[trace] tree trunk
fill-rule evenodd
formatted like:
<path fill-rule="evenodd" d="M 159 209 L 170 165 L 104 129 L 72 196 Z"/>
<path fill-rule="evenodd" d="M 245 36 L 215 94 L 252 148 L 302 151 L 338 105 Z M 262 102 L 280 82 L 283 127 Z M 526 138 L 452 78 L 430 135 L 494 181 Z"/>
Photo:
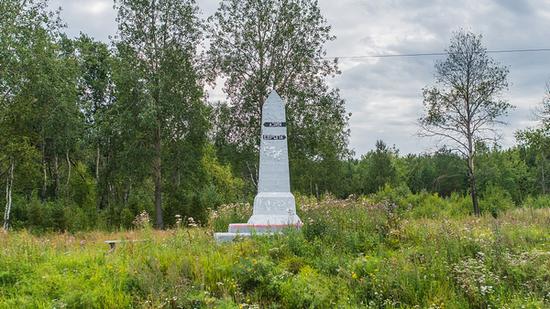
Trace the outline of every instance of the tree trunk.
<path fill-rule="evenodd" d="M 480 216 L 481 212 L 479 207 L 477 194 L 476 187 L 475 171 L 474 164 L 474 159 L 472 154 L 471 153 L 468 159 L 468 170 L 469 174 L 470 192 L 475 216 Z"/>
<path fill-rule="evenodd" d="M 66 185 L 68 189 L 68 187 L 70 182 L 71 174 L 71 164 L 69 155 L 69 151 L 67 149 L 66 156 L 68 171 L 67 180 Z"/>
<path fill-rule="evenodd" d="M 127 180 L 126 183 L 123 196 L 123 205 L 125 208 L 128 207 L 129 197 L 131 189 L 131 179 L 129 180 Z"/>
<path fill-rule="evenodd" d="M 11 159 L 10 162 L 10 169 L 7 177 L 6 186 L 6 204 L 5 208 L 4 217 L 3 230 L 7 231 L 9 227 L 9 222 L 12 203 L 12 192 L 14 173 L 14 167 L 15 163 L 13 159 Z"/>
<path fill-rule="evenodd" d="M 546 194 L 546 187 L 545 170 L 545 164 L 546 158 L 543 154 L 542 158 L 541 171 L 541 178 L 542 194 Z"/>
<path fill-rule="evenodd" d="M 59 168 L 58 156 L 59 155 L 55 154 L 54 161 L 54 174 L 55 179 L 54 184 L 54 195 L 57 199 L 58 195 L 60 183 Z"/>
<path fill-rule="evenodd" d="M 98 195 L 96 206 L 96 210 L 99 212 L 100 210 L 108 207 L 108 177 L 109 173 L 106 169 L 103 181 L 100 184 L 99 173 L 99 149 L 100 151 L 99 144 L 97 146 L 97 153 L 98 155 L 96 159 L 96 191 Z M 107 146 L 105 156 L 106 154 L 105 162 L 109 162 L 109 159 L 111 155 L 111 149 Z M 107 145 L 110 145 L 110 137 L 107 140 Z"/>
<path fill-rule="evenodd" d="M 46 199 L 47 195 L 47 169 L 45 153 L 45 140 L 43 140 L 42 145 L 42 161 L 43 177 L 43 181 L 41 193 L 41 200 L 43 201 Z"/>
<path fill-rule="evenodd" d="M 163 226 L 162 199 L 162 186 L 161 163 L 161 132 L 160 123 L 158 123 L 155 134 L 155 156 L 153 164 L 153 169 L 154 175 L 153 175 L 155 186 L 155 199 L 156 221 L 156 227 L 162 230 Z"/>
<path fill-rule="evenodd" d="M 318 184 L 316 182 L 315 184 L 316 198 L 319 202 L 320 201 L 320 197 L 318 188 Z"/>
<path fill-rule="evenodd" d="M 100 156 L 100 151 L 99 142 L 97 146 L 96 161 L 96 183 L 100 182 L 99 181 L 99 174 Z"/>

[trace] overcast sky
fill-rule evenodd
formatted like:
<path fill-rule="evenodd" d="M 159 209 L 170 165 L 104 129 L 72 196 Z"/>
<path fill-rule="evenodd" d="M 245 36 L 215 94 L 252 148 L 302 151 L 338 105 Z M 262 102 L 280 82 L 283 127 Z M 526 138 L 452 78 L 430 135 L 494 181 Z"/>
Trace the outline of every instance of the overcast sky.
<path fill-rule="evenodd" d="M 431 53 L 444 51 L 448 45 L 452 31 L 461 28 L 483 34 L 485 46 L 490 50 L 542 48 L 550 48 L 550 0 L 466 0 L 460 1 L 446 0 L 319 0 L 320 6 L 337 39 L 327 45 L 327 56 L 353 56 L 387 54 Z M 396 145 L 402 153 L 432 152 L 440 146 L 436 141 L 416 137 L 417 127 L 416 122 L 422 111 L 421 89 L 433 82 L 434 62 L 443 56 L 420 57 L 345 59 L 340 60 L 341 75 L 330 81 L 331 85 L 340 89 L 348 110 L 353 114 L 350 122 L 351 134 L 351 146 L 358 156 L 373 148 L 376 140 L 381 139 L 390 145 Z M 546 82 L 550 80 L 550 52 L 526 53 L 490 54 L 494 59 L 510 68 L 510 90 L 504 95 L 516 107 L 506 119 L 509 125 L 502 128 L 502 138 L 499 143 L 506 147 L 514 144 L 514 131 L 533 124 L 533 111 L 543 97 Z M 116 33 L 115 14 L 111 0 L 50 0 L 51 7 L 63 7 L 62 17 L 68 26 L 67 33 L 72 37 L 84 32 L 100 40 L 109 41 L 108 37 Z M 218 2 L 214 0 L 197 0 L 205 18 L 215 11 Z M 214 99 L 223 99 L 217 90 L 210 94 Z"/>

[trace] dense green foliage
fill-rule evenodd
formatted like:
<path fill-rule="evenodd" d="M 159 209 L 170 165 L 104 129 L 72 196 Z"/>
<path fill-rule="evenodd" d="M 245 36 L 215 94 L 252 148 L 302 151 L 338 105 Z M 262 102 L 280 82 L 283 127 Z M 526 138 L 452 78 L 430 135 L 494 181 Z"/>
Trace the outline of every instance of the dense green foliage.
<path fill-rule="evenodd" d="M 348 115 L 338 90 L 330 87 L 326 79 L 339 73 L 337 61 L 325 60 L 325 44 L 335 39 L 315 0 L 222 1 L 216 13 L 206 20 L 200 18 L 195 1 L 164 0 L 152 1 L 116 0 L 118 33 L 109 46 L 86 35 L 71 39 L 65 36 L 59 14 L 47 12 L 47 0 L 8 0 L 0 2 L 0 183 L 3 193 L 0 202 L 5 228 L 28 229 L 34 232 L 129 228 L 136 215 L 144 211 L 155 215 L 156 226 L 174 226 L 177 215 L 205 224 L 209 209 L 216 209 L 220 204 L 250 202 L 256 192 L 260 106 L 269 91 L 275 88 L 287 102 L 291 186 L 295 194 L 319 197 L 328 193 L 340 198 L 377 192 L 389 186 L 416 193 L 436 193 L 440 196 L 459 198 L 471 193 L 471 171 L 464 156 L 445 147 L 433 153 L 401 155 L 397 146 L 388 147 L 382 140 L 377 142 L 373 150 L 354 159 L 348 146 Z M 505 149 L 476 139 L 474 158 L 476 163 L 476 188 L 482 200 L 506 201 L 496 209 L 485 202 L 480 203 L 481 210 L 497 216 L 500 208 L 510 208 L 535 201 L 540 204 L 549 187 L 550 151 L 550 88 L 540 108 L 540 125 L 517 132 L 518 145 Z M 206 86 L 219 79 L 224 80 L 223 90 L 228 102 L 211 103 L 205 93 Z M 477 36 L 473 36 L 477 48 L 482 49 Z M 460 42 L 454 42 L 452 48 L 461 49 Z"/>
<path fill-rule="evenodd" d="M 209 228 L 178 228 L 166 231 L 153 231 L 147 227 L 146 216 L 141 216 L 137 225 L 146 228 L 124 233 L 86 233 L 33 236 L 24 231 L 0 235 L 0 307 L 61 307 L 104 308 L 108 307 L 181 308 L 411 308 L 544 308 L 550 306 L 550 215 L 547 197 L 527 200 L 522 208 L 507 209 L 496 219 L 489 215 L 470 217 L 471 199 L 454 194 L 446 199 L 430 193 L 410 194 L 406 190 L 386 188 L 379 193 L 358 199 L 338 200 L 328 197 L 319 202 L 315 199 L 298 198 L 298 210 L 305 223 L 301 231 L 289 231 L 283 236 L 259 237 L 234 243 L 218 245 L 213 241 L 212 230 L 226 230 L 226 223 L 243 220 L 250 214 L 251 206 L 240 204 L 224 206 L 211 214 Z M 149 239 L 145 242 L 119 244 L 114 252 L 108 253 L 104 239 Z M 502 205 L 497 194 L 481 199 L 481 205 Z"/>

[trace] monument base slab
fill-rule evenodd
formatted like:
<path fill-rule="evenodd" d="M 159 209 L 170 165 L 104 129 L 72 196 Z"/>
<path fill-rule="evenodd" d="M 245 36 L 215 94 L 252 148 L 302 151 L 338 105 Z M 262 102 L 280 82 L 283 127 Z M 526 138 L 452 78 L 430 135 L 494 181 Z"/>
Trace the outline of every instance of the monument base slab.
<path fill-rule="evenodd" d="M 301 228 L 302 224 L 301 222 L 296 224 L 257 224 L 241 223 L 229 224 L 229 232 L 219 233 L 215 233 L 214 237 L 218 243 L 234 241 L 237 238 L 244 238 L 249 237 L 253 235 L 270 235 L 282 233 L 286 229 L 290 229 L 292 228 L 297 229 Z"/>
<path fill-rule="evenodd" d="M 249 237 L 252 235 L 248 233 L 236 233 L 224 232 L 222 233 L 216 233 L 215 232 L 214 237 L 217 243 L 231 242 L 238 238 L 244 238 Z"/>

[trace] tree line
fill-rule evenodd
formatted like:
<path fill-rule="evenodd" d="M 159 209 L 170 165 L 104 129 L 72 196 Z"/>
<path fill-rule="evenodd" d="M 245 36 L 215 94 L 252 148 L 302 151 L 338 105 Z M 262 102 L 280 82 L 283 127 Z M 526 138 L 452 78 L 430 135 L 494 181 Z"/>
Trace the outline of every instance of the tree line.
<path fill-rule="evenodd" d="M 507 69 L 492 61 L 485 52 L 479 36 L 461 31 L 456 34 L 450 46 L 448 59 L 436 64 L 436 85 L 424 90 L 425 116 L 419 121 L 425 133 L 451 138 L 448 146 L 432 154 L 402 156 L 395 147 L 390 148 L 381 141 L 377 142 L 376 149 L 355 160 L 349 146 L 349 115 L 338 89 L 328 86 L 327 79 L 339 74 L 337 59 L 326 60 L 325 44 L 335 39 L 315 0 L 223 0 L 214 15 L 204 19 L 193 0 L 116 0 L 118 32 L 108 45 L 83 34 L 76 38 L 67 38 L 58 12 L 48 12 L 47 0 L 7 0 L 0 3 L 3 17 L 0 21 L 0 181 L 5 187 L 4 227 L 65 230 L 128 227 L 136 215 L 144 210 L 154 214 L 157 228 L 174 224 L 176 214 L 205 222 L 208 209 L 230 202 L 250 200 L 256 193 L 261 106 L 270 90 L 275 89 L 287 101 L 288 135 L 292 188 L 296 193 L 319 196 L 329 192 L 339 197 L 376 192 L 385 186 L 403 186 L 414 192 L 425 190 L 447 196 L 454 192 L 471 195 L 475 214 L 481 212 L 476 205 L 477 189 L 483 194 L 488 188 L 499 188 L 519 203 L 528 196 L 547 193 L 549 99 L 541 105 L 541 125 L 517 133 L 518 144 L 510 149 L 502 149 L 487 140 L 487 133 L 512 106 L 498 97 L 507 85 Z M 204 89 L 220 83 L 227 100 L 213 103 Z"/>

